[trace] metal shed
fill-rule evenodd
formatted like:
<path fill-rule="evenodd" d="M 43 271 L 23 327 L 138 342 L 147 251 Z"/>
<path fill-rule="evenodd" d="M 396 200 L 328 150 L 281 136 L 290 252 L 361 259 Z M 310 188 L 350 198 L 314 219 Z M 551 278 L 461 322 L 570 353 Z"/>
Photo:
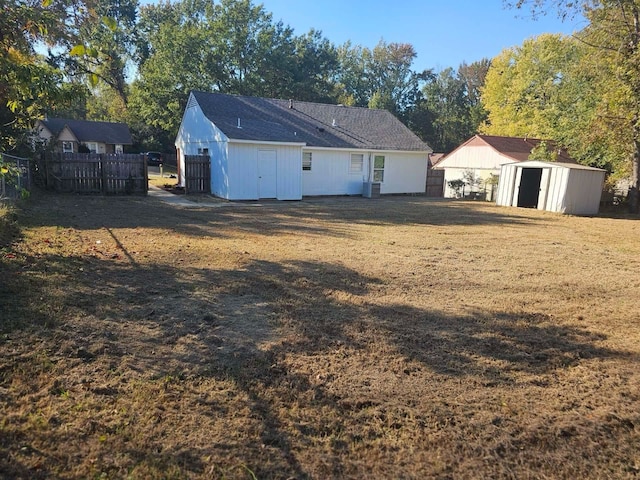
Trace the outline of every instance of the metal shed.
<path fill-rule="evenodd" d="M 496 204 L 502 206 L 533 208 L 554 212 L 581 215 L 590 215 L 598 213 L 605 176 L 605 170 L 580 165 L 554 162 L 530 161 L 505 164 L 501 168 Z"/>

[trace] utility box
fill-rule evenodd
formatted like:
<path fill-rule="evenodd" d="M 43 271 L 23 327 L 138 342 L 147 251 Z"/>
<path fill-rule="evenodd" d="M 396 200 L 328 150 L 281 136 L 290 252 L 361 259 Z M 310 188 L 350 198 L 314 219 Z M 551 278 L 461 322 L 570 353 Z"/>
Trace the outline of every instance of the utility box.
<path fill-rule="evenodd" d="M 364 182 L 363 187 L 363 197 L 370 198 L 376 198 L 380 197 L 380 182 Z"/>

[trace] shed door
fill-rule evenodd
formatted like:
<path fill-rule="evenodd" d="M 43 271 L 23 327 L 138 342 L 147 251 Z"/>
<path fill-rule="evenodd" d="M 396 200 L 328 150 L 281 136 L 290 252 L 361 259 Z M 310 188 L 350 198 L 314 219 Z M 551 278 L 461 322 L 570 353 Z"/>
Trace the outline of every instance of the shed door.
<path fill-rule="evenodd" d="M 533 208 L 537 208 L 540 194 L 540 189 L 542 173 L 542 168 L 523 168 L 522 172 L 518 197 L 518 207 Z"/>
<path fill-rule="evenodd" d="M 276 150 L 258 150 L 258 198 L 276 198 L 277 194 L 277 155 Z"/>

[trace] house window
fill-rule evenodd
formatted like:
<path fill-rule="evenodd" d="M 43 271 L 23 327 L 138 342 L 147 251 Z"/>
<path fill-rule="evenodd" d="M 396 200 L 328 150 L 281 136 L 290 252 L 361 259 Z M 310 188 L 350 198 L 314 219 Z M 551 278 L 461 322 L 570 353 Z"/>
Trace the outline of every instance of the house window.
<path fill-rule="evenodd" d="M 63 153 L 73 153 L 73 142 L 67 141 L 63 141 L 62 144 L 62 149 Z"/>
<path fill-rule="evenodd" d="M 118 144 L 116 145 L 115 146 L 115 153 L 118 154 L 123 154 L 123 145 Z"/>
<path fill-rule="evenodd" d="M 363 171 L 364 158 L 364 154 L 351 154 L 350 165 L 350 173 L 359 173 Z"/>
<path fill-rule="evenodd" d="M 97 143 L 93 142 L 89 142 L 86 144 L 91 154 L 92 153 L 97 153 L 98 149 Z"/>
<path fill-rule="evenodd" d="M 312 167 L 312 152 L 303 152 L 302 166 L 302 170 L 305 171 L 311 171 Z"/>
<path fill-rule="evenodd" d="M 198 148 L 198 155 L 209 155 L 209 149 L 207 148 Z"/>
<path fill-rule="evenodd" d="M 384 178 L 385 156 L 381 155 L 376 155 L 374 158 L 373 182 L 384 182 Z"/>

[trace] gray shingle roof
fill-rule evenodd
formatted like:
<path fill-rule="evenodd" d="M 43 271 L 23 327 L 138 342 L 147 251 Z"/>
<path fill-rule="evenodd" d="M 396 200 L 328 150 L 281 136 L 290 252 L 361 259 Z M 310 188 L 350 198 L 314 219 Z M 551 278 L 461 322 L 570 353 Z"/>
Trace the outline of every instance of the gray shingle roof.
<path fill-rule="evenodd" d="M 430 147 L 420 139 L 388 111 L 363 108 L 295 101 L 231 95 L 193 91 L 192 93 L 208 119 L 214 123 L 229 139 L 274 142 L 285 142 L 304 143 L 309 146 L 317 147 L 413 151 L 431 151 Z"/>
<path fill-rule="evenodd" d="M 110 122 L 78 120 L 59 118 L 49 118 L 40 121 L 56 138 L 67 125 L 79 142 L 99 142 L 107 144 L 116 144 L 129 145 L 133 143 L 130 131 L 127 124 Z"/>

